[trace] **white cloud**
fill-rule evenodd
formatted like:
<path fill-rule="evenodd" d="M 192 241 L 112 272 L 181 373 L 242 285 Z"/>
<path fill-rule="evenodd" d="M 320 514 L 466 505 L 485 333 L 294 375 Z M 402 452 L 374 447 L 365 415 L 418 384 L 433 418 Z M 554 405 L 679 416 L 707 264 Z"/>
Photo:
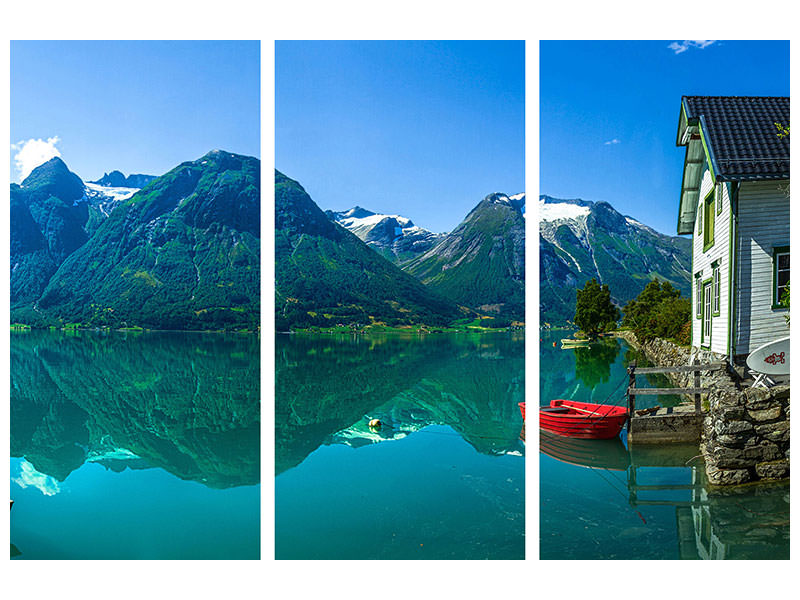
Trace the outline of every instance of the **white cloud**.
<path fill-rule="evenodd" d="M 712 44 L 717 40 L 684 40 L 681 42 L 673 42 L 667 46 L 669 49 L 673 50 L 675 54 L 679 54 L 687 50 L 692 47 L 700 49 L 704 49 Z"/>
<path fill-rule="evenodd" d="M 33 169 L 54 157 L 60 157 L 62 153 L 55 147 L 61 140 L 57 135 L 46 139 L 34 139 L 24 140 L 10 146 L 13 151 L 18 151 L 14 156 L 15 167 L 17 171 L 17 182 L 21 182 L 30 174 Z"/>
<path fill-rule="evenodd" d="M 621 142 L 619 139 L 615 138 L 614 139 L 604 142 L 604 145 L 615 145 L 621 143 Z"/>
<path fill-rule="evenodd" d="M 20 468 L 20 476 L 11 480 L 22 488 L 33 487 L 40 490 L 45 496 L 51 496 L 60 492 L 60 485 L 56 479 L 48 475 L 39 472 L 26 460 L 22 460 Z"/>

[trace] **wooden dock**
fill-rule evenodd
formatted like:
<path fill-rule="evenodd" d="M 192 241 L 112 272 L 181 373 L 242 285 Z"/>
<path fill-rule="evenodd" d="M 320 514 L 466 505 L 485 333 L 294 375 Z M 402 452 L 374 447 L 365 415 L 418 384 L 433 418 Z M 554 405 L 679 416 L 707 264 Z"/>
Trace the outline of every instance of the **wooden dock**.
<path fill-rule="evenodd" d="M 704 414 L 701 405 L 701 395 L 709 390 L 701 387 L 700 372 L 726 369 L 726 365 L 722 363 L 668 367 L 637 367 L 635 362 L 628 367 L 629 383 L 627 394 L 628 412 L 630 416 L 628 423 L 628 444 L 686 443 L 699 441 Z M 636 375 L 654 374 L 666 374 L 669 373 L 694 373 L 693 387 L 675 388 L 637 388 L 636 383 Z M 645 395 L 693 395 L 694 403 L 663 408 L 644 414 L 638 414 L 635 407 L 636 397 Z"/>

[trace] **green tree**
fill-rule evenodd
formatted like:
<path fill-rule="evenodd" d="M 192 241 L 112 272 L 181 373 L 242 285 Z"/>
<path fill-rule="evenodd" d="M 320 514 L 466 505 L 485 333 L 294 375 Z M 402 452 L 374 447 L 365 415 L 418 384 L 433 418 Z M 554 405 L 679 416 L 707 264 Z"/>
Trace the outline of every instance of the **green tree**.
<path fill-rule="evenodd" d="M 678 338 L 682 339 L 681 332 L 685 325 L 691 319 L 691 305 L 689 299 L 680 297 L 680 291 L 675 288 L 668 282 L 661 283 L 657 278 L 649 283 L 640 294 L 623 308 L 624 316 L 622 322 L 623 326 L 630 327 L 641 341 L 647 341 L 657 337 L 667 339 Z"/>
<path fill-rule="evenodd" d="M 596 338 L 599 333 L 613 327 L 620 315 L 619 310 L 611 301 L 610 292 L 607 284 L 601 285 L 593 278 L 585 283 L 583 289 L 577 290 L 576 307 L 574 322 L 586 333 L 589 338 Z"/>

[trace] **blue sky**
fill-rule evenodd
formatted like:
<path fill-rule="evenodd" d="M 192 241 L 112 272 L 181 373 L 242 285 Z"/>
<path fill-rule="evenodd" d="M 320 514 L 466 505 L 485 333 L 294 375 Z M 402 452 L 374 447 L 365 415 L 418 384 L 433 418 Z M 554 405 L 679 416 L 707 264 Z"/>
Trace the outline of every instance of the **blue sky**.
<path fill-rule="evenodd" d="M 679 195 L 685 149 L 675 145 L 681 97 L 685 95 L 736 95 L 789 96 L 789 43 L 774 41 L 699 41 L 668 41 L 561 42 L 543 41 L 540 45 L 540 193 L 560 198 L 577 198 L 609 202 L 618 210 L 662 232 L 675 235 Z"/>
<path fill-rule="evenodd" d="M 524 42 L 307 42 L 276 42 L 276 168 L 300 182 L 322 209 L 344 210 L 359 205 L 372 211 L 407 216 L 418 225 L 437 232 L 452 230 L 483 197 L 492 192 L 518 193 L 524 190 Z"/>
<path fill-rule="evenodd" d="M 55 149 L 73 172 L 85 180 L 95 180 L 110 170 L 161 175 L 183 161 L 197 159 L 213 148 L 260 157 L 260 50 L 258 42 L 155 42 L 149 41 L 109 42 L 47 42 L 21 41 L 11 43 L 11 174 L 16 182 L 19 176 L 15 157 L 28 144 L 27 151 L 21 156 L 26 167 Z"/>

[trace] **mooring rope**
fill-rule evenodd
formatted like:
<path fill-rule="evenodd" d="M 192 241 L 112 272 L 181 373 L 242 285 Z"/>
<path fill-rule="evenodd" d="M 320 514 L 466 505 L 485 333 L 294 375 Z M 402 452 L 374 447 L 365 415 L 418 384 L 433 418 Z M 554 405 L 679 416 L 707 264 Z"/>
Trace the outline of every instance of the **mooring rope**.
<path fill-rule="evenodd" d="M 627 373 L 626 373 L 612 392 L 608 395 L 606 399 L 598 405 L 598 409 L 603 406 L 616 394 L 620 387 L 625 381 L 628 377 Z M 585 421 L 589 420 L 593 417 L 606 416 L 597 414 L 597 409 L 596 409 L 581 419 L 575 419 L 576 422 Z"/>

